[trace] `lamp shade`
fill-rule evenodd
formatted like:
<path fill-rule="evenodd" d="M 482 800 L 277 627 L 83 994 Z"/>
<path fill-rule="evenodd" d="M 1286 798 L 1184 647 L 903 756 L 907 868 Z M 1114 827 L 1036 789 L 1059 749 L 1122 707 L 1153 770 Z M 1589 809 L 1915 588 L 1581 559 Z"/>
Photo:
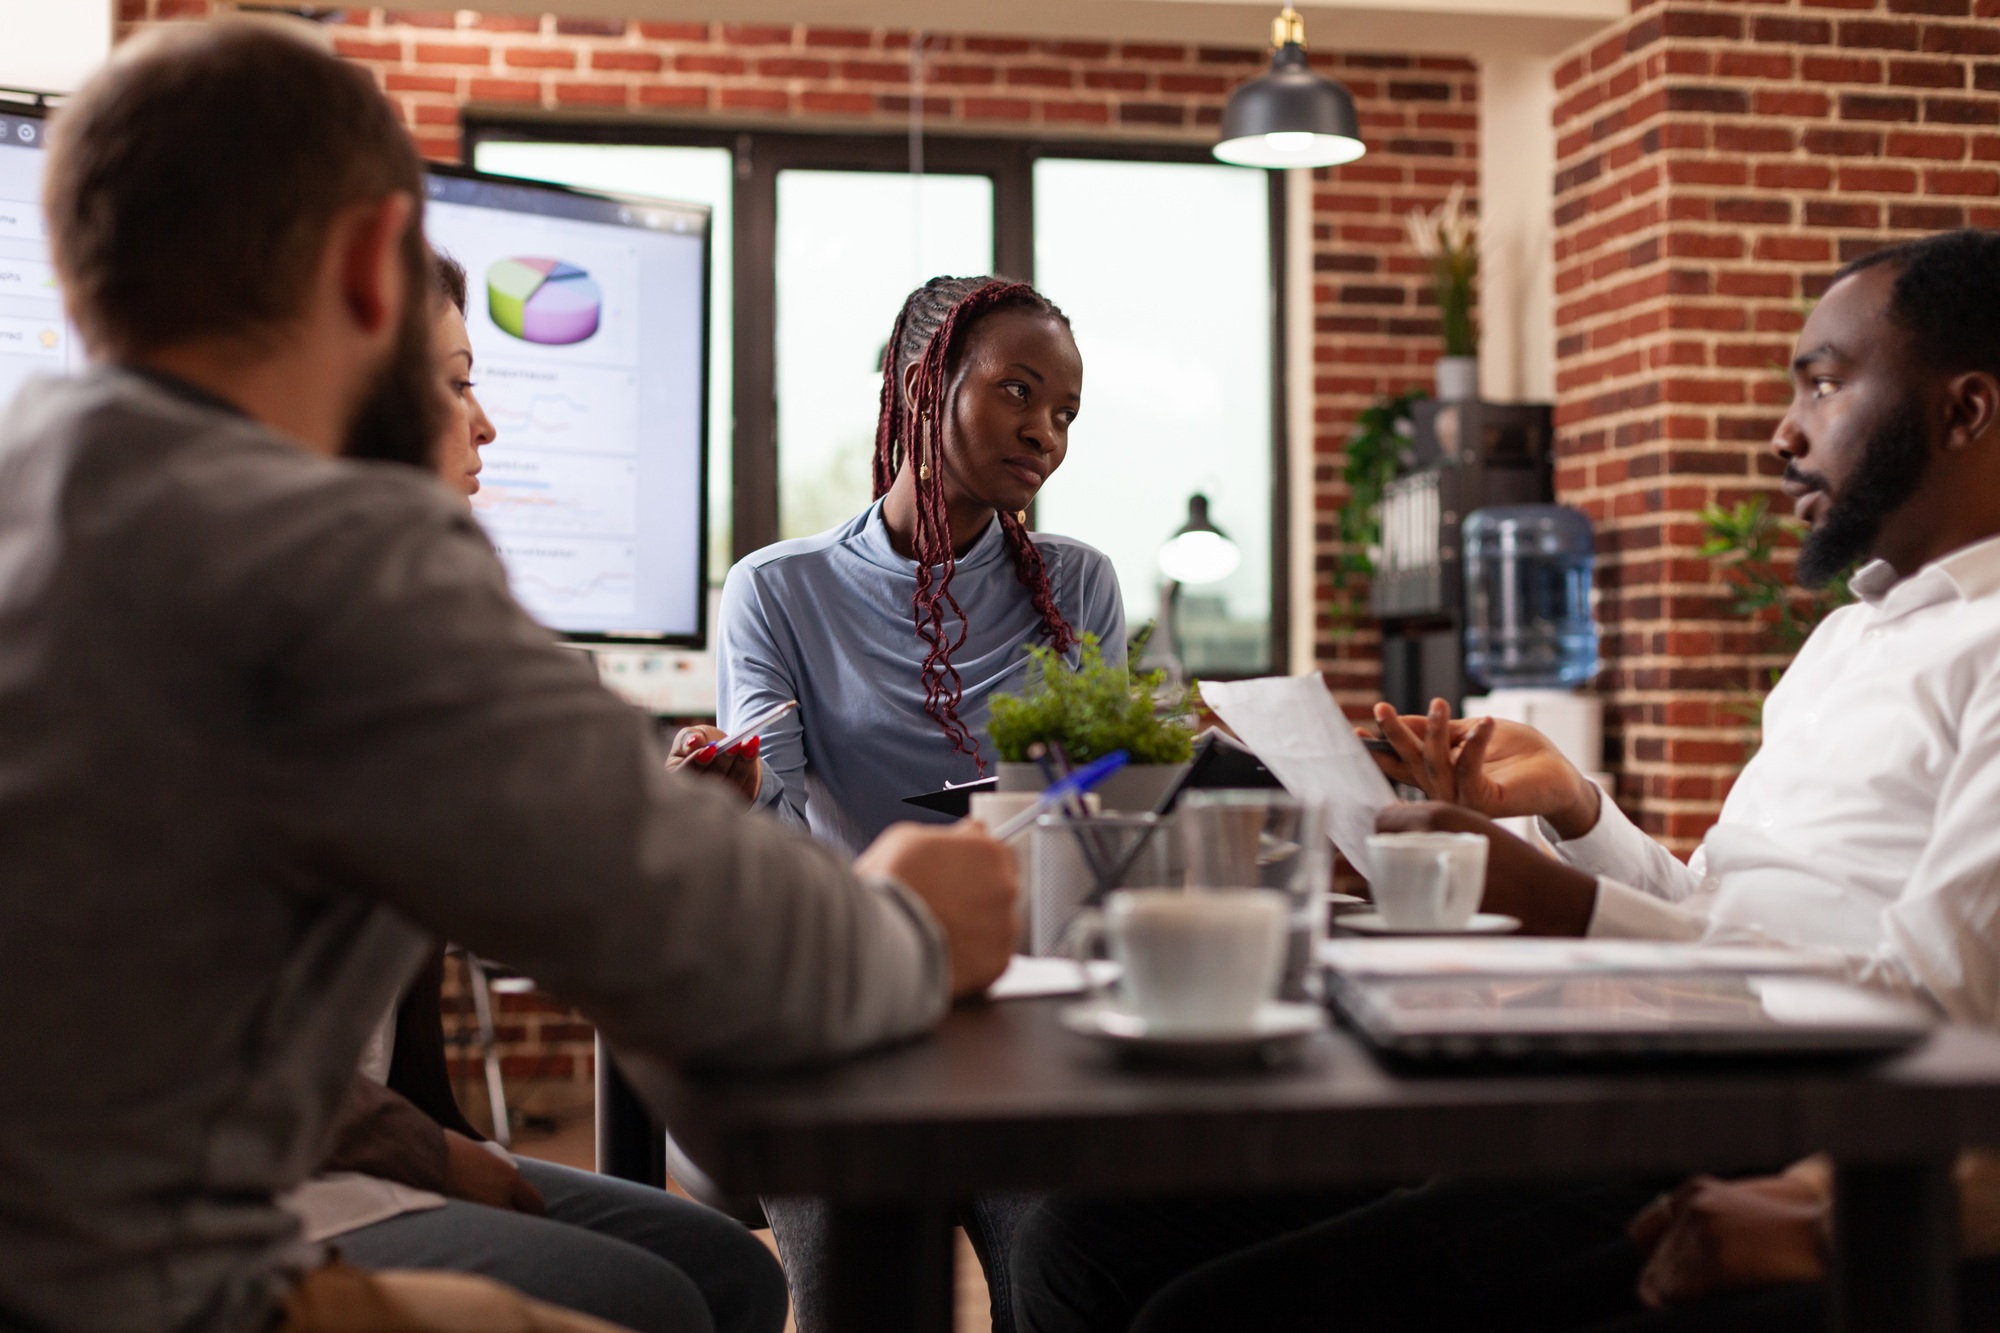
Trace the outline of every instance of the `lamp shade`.
<path fill-rule="evenodd" d="M 1209 518 L 1207 496 L 1196 494 L 1190 498 L 1188 522 L 1159 550 L 1157 561 L 1162 574 L 1179 584 L 1199 585 L 1221 581 L 1236 571 L 1242 559 L 1238 546 L 1217 528 Z"/>
<path fill-rule="evenodd" d="M 1303 44 L 1288 41 L 1274 51 L 1270 71 L 1237 87 L 1229 96 L 1223 113 L 1220 140 L 1212 150 L 1217 159 L 1237 165 L 1272 168 L 1333 166 L 1361 158 L 1365 151 L 1352 98 L 1342 85 L 1311 71 Z"/>

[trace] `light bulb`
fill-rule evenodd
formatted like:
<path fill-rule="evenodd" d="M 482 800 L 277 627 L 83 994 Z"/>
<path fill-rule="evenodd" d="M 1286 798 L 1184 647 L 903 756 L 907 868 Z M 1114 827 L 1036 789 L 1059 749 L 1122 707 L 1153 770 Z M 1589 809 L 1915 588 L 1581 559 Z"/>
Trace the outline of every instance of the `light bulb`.
<path fill-rule="evenodd" d="M 1176 536 L 1161 547 L 1157 559 L 1160 570 L 1167 578 L 1184 585 L 1198 585 L 1219 582 L 1234 573 L 1241 563 L 1241 551 L 1234 542 L 1220 533 L 1212 531 L 1191 531 Z"/>
<path fill-rule="evenodd" d="M 1269 168 L 1334 166 L 1353 161 L 1364 155 L 1366 146 L 1359 140 L 1340 135 L 1321 134 L 1303 131 L 1280 131 L 1231 139 L 1218 143 L 1212 150 L 1216 159 L 1236 165 Z"/>

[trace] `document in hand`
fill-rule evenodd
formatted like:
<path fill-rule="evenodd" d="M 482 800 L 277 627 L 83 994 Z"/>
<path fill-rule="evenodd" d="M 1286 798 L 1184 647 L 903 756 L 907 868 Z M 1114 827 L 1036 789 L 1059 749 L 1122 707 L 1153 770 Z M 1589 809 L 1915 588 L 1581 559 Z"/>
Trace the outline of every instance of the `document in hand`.
<path fill-rule="evenodd" d="M 1317 674 L 1226 682 L 1201 681 L 1201 698 L 1296 798 L 1327 803 L 1330 809 L 1332 838 L 1343 854 L 1365 873 L 1370 869 L 1365 839 L 1374 832 L 1376 813 L 1396 800 L 1392 787 L 1353 733 L 1352 727 Z"/>

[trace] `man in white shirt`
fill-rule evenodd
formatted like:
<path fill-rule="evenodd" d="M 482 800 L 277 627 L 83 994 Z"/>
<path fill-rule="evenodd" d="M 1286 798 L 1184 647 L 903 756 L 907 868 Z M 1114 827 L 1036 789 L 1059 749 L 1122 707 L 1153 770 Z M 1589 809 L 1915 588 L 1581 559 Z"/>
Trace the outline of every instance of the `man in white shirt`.
<path fill-rule="evenodd" d="M 2000 1024 L 2000 269 L 2000 233 L 1956 232 L 1889 249 L 1843 269 L 1806 321 L 1791 370 L 1796 395 L 1772 439 L 1799 516 L 1812 525 L 1796 573 L 1810 587 L 1869 557 L 1852 584 L 1861 601 L 1834 614 L 1812 636 L 1766 704 L 1763 742 L 1690 865 L 1643 835 L 1537 732 L 1488 719 L 1453 723 L 1441 702 L 1427 718 L 1399 718 L 1383 704 L 1377 722 L 1398 753 L 1382 767 L 1435 799 L 1383 811 L 1382 829 L 1476 831 L 1491 839 L 1485 909 L 1516 915 L 1539 934 L 1761 940 L 1824 953 L 1856 980 L 1920 998 L 1958 1020 Z M 1015 1245 L 1015 1309 L 1023 1333 L 1178 1333 L 1229 1326 L 1558 1332 L 1642 1314 L 1636 1283 L 1645 1257 L 1625 1232 L 1634 1211 L 1667 1181 L 1608 1181 L 1545 1187 L 1438 1184 L 1304 1219 L 1311 1200 L 1174 1204 L 1051 1200 L 1030 1217 Z M 1712 1182 L 1676 1196 L 1675 1236 L 1708 1257 L 1704 1273 L 1649 1273 L 1649 1296 L 1670 1298 L 1812 1273 L 1825 1188 L 1810 1169 L 1735 1187 Z M 1752 1322 L 1711 1324 L 1698 1306 L 1676 1328 L 1818 1329 L 1824 1308 L 1809 1284 L 1761 1301 Z M 1537 816 L 1558 861 L 1492 821 Z M 1715 1260 L 1731 1219 L 1758 1244 Z"/>
<path fill-rule="evenodd" d="M 1864 556 L 1871 559 L 1851 581 L 1859 601 L 1833 613 L 1810 637 L 1765 704 L 1762 747 L 1739 776 L 1716 823 L 1687 865 L 1643 834 L 1536 731 L 1487 719 L 1439 727 L 1442 713 L 1404 721 L 1379 704 L 1378 721 L 1399 753 L 1384 770 L 1450 804 L 1405 806 L 1385 812 L 1384 828 L 1455 828 L 1487 833 L 1494 843 L 1487 903 L 1543 933 L 1622 937 L 1752 939 L 1830 954 L 1858 981 L 1921 997 L 1957 1020 L 1996 1025 L 2000 1017 L 2000 699 L 2000 351 L 1979 331 L 1994 315 L 1955 318 L 1953 309 L 1993 283 L 1956 280 L 1961 271 L 2000 263 L 2000 236 L 1957 232 L 1886 252 L 1848 268 L 1807 319 L 1792 368 L 1796 396 L 1773 438 L 1798 515 L 1813 525 L 1798 558 L 1798 579 L 1813 587 Z M 1546 859 L 1481 816 L 1533 815 L 1569 870 L 1552 872 Z"/>

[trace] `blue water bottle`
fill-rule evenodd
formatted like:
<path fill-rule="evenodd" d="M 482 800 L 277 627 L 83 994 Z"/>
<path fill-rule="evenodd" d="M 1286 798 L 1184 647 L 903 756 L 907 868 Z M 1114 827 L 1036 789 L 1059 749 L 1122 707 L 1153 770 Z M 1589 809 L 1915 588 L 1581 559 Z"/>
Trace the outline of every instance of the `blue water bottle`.
<path fill-rule="evenodd" d="M 1523 688 L 1567 689 L 1585 684 L 1598 670 L 1598 640 L 1591 607 L 1594 542 L 1588 517 L 1569 506 L 1537 504 L 1489 507 L 1469 514 L 1462 527 L 1466 605 L 1466 665 L 1469 676 L 1490 689 Z"/>

